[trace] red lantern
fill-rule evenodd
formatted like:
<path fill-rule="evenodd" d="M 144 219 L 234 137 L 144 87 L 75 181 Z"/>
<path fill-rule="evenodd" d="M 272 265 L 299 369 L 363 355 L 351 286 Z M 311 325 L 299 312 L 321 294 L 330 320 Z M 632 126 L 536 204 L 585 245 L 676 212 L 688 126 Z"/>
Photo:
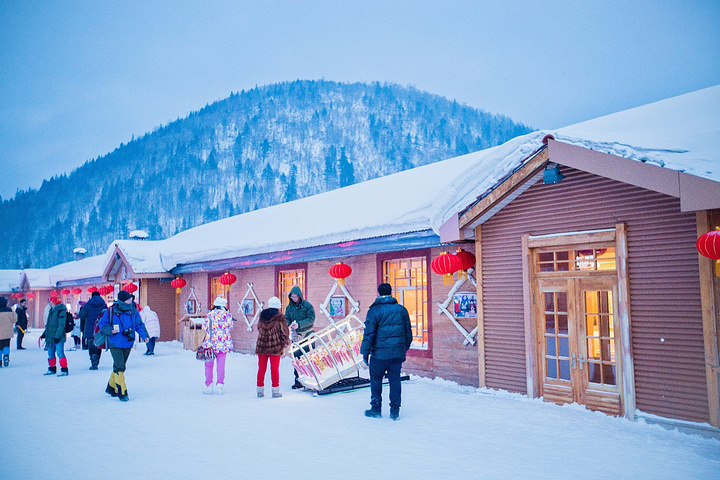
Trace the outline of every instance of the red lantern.
<path fill-rule="evenodd" d="M 345 278 L 351 275 L 352 271 L 351 267 L 341 262 L 339 262 L 334 265 L 330 267 L 329 272 L 330 276 L 336 279 L 338 285 L 345 285 Z"/>
<path fill-rule="evenodd" d="M 226 285 L 232 285 L 237 279 L 237 278 L 234 274 L 228 273 L 227 272 L 221 276 L 219 280 L 221 284 Z"/>
<path fill-rule="evenodd" d="M 50 297 L 58 297 L 59 295 L 59 293 L 55 290 L 51 290 L 50 293 Z"/>
<path fill-rule="evenodd" d="M 436 274 L 443 275 L 443 285 L 451 285 L 453 282 L 453 274 L 460 269 L 460 261 L 456 255 L 451 255 L 446 252 L 442 252 L 439 256 L 432 260 L 431 267 Z"/>
<path fill-rule="evenodd" d="M 129 283 L 122 287 L 123 290 L 128 292 L 132 294 L 133 293 L 138 290 L 138 286 L 133 283 Z"/>
<path fill-rule="evenodd" d="M 114 287 L 111 285 L 105 285 L 101 287 L 98 290 L 101 295 L 105 296 L 113 292 L 114 291 Z"/>
<path fill-rule="evenodd" d="M 92 286 L 87 289 L 88 294 L 89 293 L 92 294 L 94 292 L 98 291 L 98 288 L 94 286 Z"/>
<path fill-rule="evenodd" d="M 171 282 L 171 286 L 176 289 L 177 294 L 181 293 L 182 288 L 188 283 L 183 279 L 181 278 L 176 278 Z"/>
<path fill-rule="evenodd" d="M 75 287 L 77 288 L 72 289 L 72 293 L 75 295 L 80 295 L 82 293 L 82 289 Z"/>
<path fill-rule="evenodd" d="M 60 291 L 60 292 L 62 295 L 66 295 L 70 294 L 70 290 L 66 288 L 65 288 Z"/>
<path fill-rule="evenodd" d="M 35 298 L 36 298 L 36 294 L 33 292 L 31 292 L 27 294 L 27 297 L 31 300 Z"/>
<path fill-rule="evenodd" d="M 716 229 L 716 230 L 705 233 L 696 241 L 696 248 L 701 255 L 716 260 L 715 270 L 716 276 L 720 276 L 720 229 Z"/>
<path fill-rule="evenodd" d="M 460 266 L 460 278 L 467 281 L 468 275 L 467 271 L 471 268 L 475 267 L 476 258 L 475 255 L 458 247 L 458 249 L 455 255 L 458 259 Z"/>

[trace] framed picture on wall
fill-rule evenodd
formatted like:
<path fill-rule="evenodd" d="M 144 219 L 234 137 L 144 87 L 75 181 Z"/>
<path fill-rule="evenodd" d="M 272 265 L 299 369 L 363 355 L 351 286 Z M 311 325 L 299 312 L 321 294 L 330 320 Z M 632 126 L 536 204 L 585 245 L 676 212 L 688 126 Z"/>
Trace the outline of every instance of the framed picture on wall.
<path fill-rule="evenodd" d="M 477 318 L 477 297 L 476 293 L 468 292 L 459 292 L 454 294 L 454 316 L 457 318 Z"/>
<path fill-rule="evenodd" d="M 189 298 L 186 303 L 185 307 L 187 314 L 192 315 L 193 315 L 197 313 L 197 302 L 194 298 Z"/>
<path fill-rule="evenodd" d="M 334 317 L 346 317 L 346 297 L 331 297 L 330 301 L 328 306 L 330 315 Z"/>
<path fill-rule="evenodd" d="M 243 300 L 241 305 L 242 311 L 245 315 L 252 316 L 254 315 L 255 306 L 255 302 L 254 299 L 247 299 Z"/>

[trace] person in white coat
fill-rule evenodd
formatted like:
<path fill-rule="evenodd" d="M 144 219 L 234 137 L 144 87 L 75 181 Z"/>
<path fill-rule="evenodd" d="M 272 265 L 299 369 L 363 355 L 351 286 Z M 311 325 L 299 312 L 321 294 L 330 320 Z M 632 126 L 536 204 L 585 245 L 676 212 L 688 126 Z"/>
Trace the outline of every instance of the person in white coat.
<path fill-rule="evenodd" d="M 142 320 L 146 328 L 150 338 L 147 344 L 147 350 L 143 355 L 154 355 L 154 349 L 156 341 L 160 335 L 160 326 L 159 319 L 156 313 L 150 309 L 147 305 L 141 310 L 140 315 Z"/>

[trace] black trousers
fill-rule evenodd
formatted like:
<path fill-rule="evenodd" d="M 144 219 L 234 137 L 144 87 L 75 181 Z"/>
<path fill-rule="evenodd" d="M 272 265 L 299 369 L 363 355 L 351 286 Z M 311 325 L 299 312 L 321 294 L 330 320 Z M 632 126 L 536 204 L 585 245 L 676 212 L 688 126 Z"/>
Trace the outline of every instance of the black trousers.
<path fill-rule="evenodd" d="M 23 348 L 22 347 L 22 343 L 25 335 L 18 327 L 16 341 L 16 345 L 17 349 Z"/>
<path fill-rule="evenodd" d="M 383 377 L 387 374 L 389 385 L 390 409 L 399 409 L 401 405 L 401 383 L 400 376 L 403 359 L 381 359 L 371 356 L 369 368 L 370 374 L 371 402 L 371 407 L 375 410 L 381 410 L 382 400 L 382 387 Z"/>

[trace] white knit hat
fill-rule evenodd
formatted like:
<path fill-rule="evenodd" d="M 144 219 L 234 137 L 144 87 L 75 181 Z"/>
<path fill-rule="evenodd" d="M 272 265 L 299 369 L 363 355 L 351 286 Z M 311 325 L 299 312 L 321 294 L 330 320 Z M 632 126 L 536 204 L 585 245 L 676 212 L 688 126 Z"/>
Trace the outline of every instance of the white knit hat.
<path fill-rule="evenodd" d="M 274 296 L 268 300 L 268 308 L 272 308 L 281 309 L 282 305 L 281 301 L 278 297 Z"/>
<path fill-rule="evenodd" d="M 213 305 L 219 307 L 227 308 L 228 301 L 224 298 L 219 296 L 214 300 Z"/>

